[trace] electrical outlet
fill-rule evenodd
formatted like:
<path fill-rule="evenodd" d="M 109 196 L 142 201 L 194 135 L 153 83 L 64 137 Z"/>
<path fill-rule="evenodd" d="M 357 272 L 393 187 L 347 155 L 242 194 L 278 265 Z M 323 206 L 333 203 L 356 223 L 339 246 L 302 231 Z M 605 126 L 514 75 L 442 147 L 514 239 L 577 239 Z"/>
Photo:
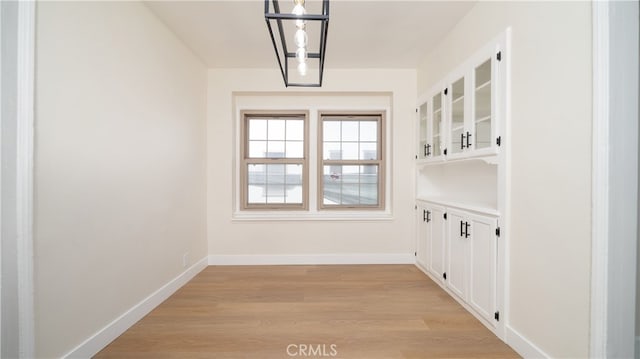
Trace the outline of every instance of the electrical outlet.
<path fill-rule="evenodd" d="M 189 252 L 185 252 L 183 255 L 183 267 L 186 268 L 189 266 Z"/>

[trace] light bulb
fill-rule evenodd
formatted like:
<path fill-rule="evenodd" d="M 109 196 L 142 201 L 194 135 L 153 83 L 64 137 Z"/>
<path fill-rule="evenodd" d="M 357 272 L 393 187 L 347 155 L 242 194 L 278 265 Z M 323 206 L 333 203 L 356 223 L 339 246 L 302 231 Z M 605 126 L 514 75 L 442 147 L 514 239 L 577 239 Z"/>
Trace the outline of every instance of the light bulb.
<path fill-rule="evenodd" d="M 300 48 L 298 48 L 296 52 L 296 57 L 299 63 L 305 62 L 307 57 L 307 53 L 306 48 L 302 47 Z"/>
<path fill-rule="evenodd" d="M 307 39 L 307 34 L 305 30 L 303 29 L 298 29 L 295 34 L 294 39 L 295 44 L 298 48 L 302 48 L 306 47 L 308 38 Z"/>
<path fill-rule="evenodd" d="M 292 14 L 295 15 L 300 16 L 305 14 L 307 12 L 302 4 L 298 4 L 296 5 L 295 5 L 292 11 Z"/>
<path fill-rule="evenodd" d="M 293 15 L 301 16 L 306 14 L 306 10 L 303 5 L 298 3 L 293 9 L 292 12 Z M 295 23 L 296 27 L 300 29 L 304 29 L 305 24 L 305 20 L 301 20 L 299 19 L 295 21 Z"/>
<path fill-rule="evenodd" d="M 307 64 L 306 62 L 302 62 L 300 63 L 299 63 L 297 68 L 299 73 L 301 76 L 305 76 L 307 73 Z"/>

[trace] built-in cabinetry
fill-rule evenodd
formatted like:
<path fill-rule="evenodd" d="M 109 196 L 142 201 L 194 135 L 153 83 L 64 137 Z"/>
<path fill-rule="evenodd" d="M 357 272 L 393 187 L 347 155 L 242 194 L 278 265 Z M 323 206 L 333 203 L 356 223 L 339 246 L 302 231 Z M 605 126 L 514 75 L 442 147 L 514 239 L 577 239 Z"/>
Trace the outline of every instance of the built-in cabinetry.
<path fill-rule="evenodd" d="M 487 49 L 462 66 L 446 80 L 436 85 L 420 103 L 417 109 L 419 121 L 419 137 L 416 158 L 420 161 L 442 161 L 446 159 L 452 159 L 494 155 L 498 153 L 502 141 L 498 119 L 504 117 L 503 109 L 497 105 L 501 99 L 503 67 L 503 50 L 491 51 Z"/>
<path fill-rule="evenodd" d="M 458 67 L 419 99 L 417 109 L 416 198 L 416 223 L 417 227 L 416 260 L 419 267 L 500 337 L 504 337 L 504 321 L 503 310 L 505 294 L 505 219 L 509 216 L 506 212 L 506 137 L 508 106 L 508 75 L 507 54 L 508 32 L 505 32 Z"/>

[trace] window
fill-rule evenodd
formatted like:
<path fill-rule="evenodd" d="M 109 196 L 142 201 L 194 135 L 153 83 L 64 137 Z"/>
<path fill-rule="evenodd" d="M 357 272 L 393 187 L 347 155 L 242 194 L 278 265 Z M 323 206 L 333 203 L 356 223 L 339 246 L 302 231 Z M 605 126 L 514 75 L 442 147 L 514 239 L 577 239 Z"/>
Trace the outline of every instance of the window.
<path fill-rule="evenodd" d="M 241 199 L 244 209 L 307 209 L 308 187 L 308 170 L 307 161 L 308 155 L 307 114 L 299 112 L 291 113 L 268 114 L 252 112 L 242 112 L 242 123 L 241 170 L 242 190 Z"/>
<path fill-rule="evenodd" d="M 319 123 L 319 137 L 318 204 L 319 209 L 384 209 L 384 190 L 384 117 L 382 113 L 342 114 L 321 113 Z"/>

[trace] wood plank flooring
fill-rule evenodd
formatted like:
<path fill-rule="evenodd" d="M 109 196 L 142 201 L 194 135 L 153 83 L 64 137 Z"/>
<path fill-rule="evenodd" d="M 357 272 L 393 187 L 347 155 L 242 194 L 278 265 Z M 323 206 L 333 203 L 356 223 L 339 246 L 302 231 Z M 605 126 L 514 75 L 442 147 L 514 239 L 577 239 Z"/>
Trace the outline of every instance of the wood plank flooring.
<path fill-rule="evenodd" d="M 517 354 L 495 336 L 417 268 L 411 265 L 356 265 L 348 266 L 209 266 L 166 301 L 100 352 L 95 358 L 328 358 L 519 358 Z"/>

